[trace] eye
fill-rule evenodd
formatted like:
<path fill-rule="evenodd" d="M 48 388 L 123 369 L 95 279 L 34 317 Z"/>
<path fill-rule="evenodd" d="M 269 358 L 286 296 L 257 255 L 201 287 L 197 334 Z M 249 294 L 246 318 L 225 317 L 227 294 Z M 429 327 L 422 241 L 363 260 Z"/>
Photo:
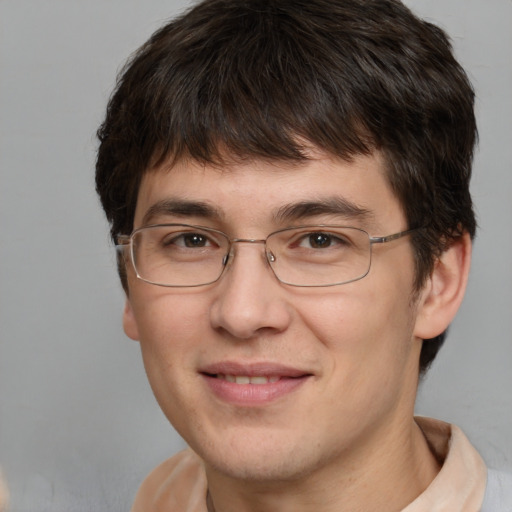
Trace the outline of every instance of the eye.
<path fill-rule="evenodd" d="M 313 248 L 325 248 L 330 246 L 333 242 L 332 236 L 325 233 L 312 233 L 307 238 L 307 243 Z"/>
<path fill-rule="evenodd" d="M 197 233 L 192 233 L 190 234 L 182 235 L 179 239 L 183 244 L 184 246 L 189 248 L 204 247 L 211 244 L 207 237 L 201 234 Z"/>
<path fill-rule="evenodd" d="M 178 247 L 187 248 L 202 248 L 212 246 L 212 242 L 205 234 L 192 232 L 188 232 L 184 233 L 172 233 L 167 236 L 163 241 L 163 246 L 169 246 L 173 245 Z"/>
<path fill-rule="evenodd" d="M 336 246 L 348 245 L 349 241 L 335 234 L 324 232 L 312 232 L 314 233 L 309 233 L 300 239 L 297 245 L 301 247 L 316 249 L 326 249 L 331 247 Z"/>

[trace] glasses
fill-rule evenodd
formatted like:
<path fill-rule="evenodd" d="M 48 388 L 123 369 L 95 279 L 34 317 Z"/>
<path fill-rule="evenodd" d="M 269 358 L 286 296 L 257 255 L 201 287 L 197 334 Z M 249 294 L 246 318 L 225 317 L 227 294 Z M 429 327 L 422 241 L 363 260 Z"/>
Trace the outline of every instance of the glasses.
<path fill-rule="evenodd" d="M 194 287 L 212 284 L 218 280 L 234 256 L 234 245 L 241 243 L 264 245 L 266 260 L 278 280 L 287 285 L 302 287 L 322 287 L 340 285 L 359 280 L 366 276 L 370 269 L 373 245 L 390 242 L 412 233 L 412 229 L 381 237 L 372 237 L 363 229 L 333 225 L 315 225 L 285 228 L 269 234 L 266 239 L 253 239 L 231 238 L 221 231 L 206 227 L 183 224 L 159 224 L 139 228 L 130 235 L 119 235 L 117 248 L 125 258 L 129 257 L 138 278 L 150 284 L 169 287 Z"/>

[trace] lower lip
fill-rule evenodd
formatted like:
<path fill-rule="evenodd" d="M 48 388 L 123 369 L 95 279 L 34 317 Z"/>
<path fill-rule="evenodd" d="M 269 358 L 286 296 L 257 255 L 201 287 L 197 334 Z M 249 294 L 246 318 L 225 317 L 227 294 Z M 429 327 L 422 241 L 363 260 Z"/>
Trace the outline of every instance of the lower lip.
<path fill-rule="evenodd" d="M 307 375 L 295 378 L 282 378 L 276 382 L 271 382 L 264 384 L 238 384 L 204 374 L 202 375 L 206 383 L 215 396 L 223 401 L 234 405 L 247 406 L 251 406 L 264 405 L 272 402 L 294 391 L 305 383 L 310 378 Z"/>

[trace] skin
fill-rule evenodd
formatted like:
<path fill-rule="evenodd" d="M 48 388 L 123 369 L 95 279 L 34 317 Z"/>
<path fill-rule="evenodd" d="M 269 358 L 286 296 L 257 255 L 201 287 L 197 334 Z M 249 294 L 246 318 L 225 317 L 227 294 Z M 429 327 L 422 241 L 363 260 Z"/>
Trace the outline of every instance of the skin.
<path fill-rule="evenodd" d="M 466 235 L 443 254 L 421 291 L 413 293 L 414 259 L 408 236 L 387 244 L 374 246 L 371 270 L 365 278 L 345 285 L 319 288 L 298 288 L 280 284 L 268 267 L 261 244 L 237 244 L 234 257 L 218 283 L 198 288 L 164 288 L 140 281 L 128 267 L 129 292 L 124 313 L 124 330 L 131 339 L 139 340 L 148 377 L 160 406 L 180 434 L 205 461 L 209 488 L 216 511 L 398 511 L 412 501 L 431 483 L 439 468 L 413 418 L 421 340 L 436 336 L 448 326 L 462 299 L 469 267 L 470 243 Z M 170 169 L 164 165 L 145 174 L 140 188 L 133 228 L 149 223 L 182 222 L 216 228 L 233 237 L 263 239 L 273 231 L 292 225 L 331 223 L 340 217 L 325 213 L 309 218 L 280 220 L 273 215 L 277 209 L 296 202 L 331 199 L 335 196 L 367 212 L 361 216 L 346 215 L 346 224 L 365 229 L 373 236 L 388 235 L 408 228 L 405 217 L 386 180 L 383 161 L 379 155 L 359 156 L 349 163 L 315 151 L 310 160 L 301 164 L 263 161 L 233 162 L 221 169 L 183 160 Z M 248 364 L 279 364 L 302 370 L 309 375 L 295 390 L 267 403 L 247 406 L 223 401 L 210 389 L 201 373 L 205 366 L 226 361 Z M 146 215 L 152 206 L 168 199 L 201 202 L 214 207 L 220 215 L 205 217 L 196 213 L 157 213 L 149 219 Z"/>

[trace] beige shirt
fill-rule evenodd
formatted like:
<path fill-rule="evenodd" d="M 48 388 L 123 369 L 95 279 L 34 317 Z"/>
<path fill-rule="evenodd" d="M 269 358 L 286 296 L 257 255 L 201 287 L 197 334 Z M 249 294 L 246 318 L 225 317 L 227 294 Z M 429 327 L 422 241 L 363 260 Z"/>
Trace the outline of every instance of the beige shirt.
<path fill-rule="evenodd" d="M 0 512 L 5 512 L 7 509 L 9 495 L 8 492 L 7 487 L 2 477 L 2 473 L 0 470 Z"/>
<path fill-rule="evenodd" d="M 480 512 L 485 492 L 487 473 L 485 464 L 476 450 L 458 427 L 436 420 L 421 417 L 416 419 L 426 438 L 432 451 L 442 465 L 441 470 L 427 489 L 410 504 L 401 512 Z M 177 454 L 160 465 L 145 479 L 138 492 L 131 512 L 207 512 L 206 500 L 207 484 L 204 468 L 201 459 L 189 449 Z"/>

